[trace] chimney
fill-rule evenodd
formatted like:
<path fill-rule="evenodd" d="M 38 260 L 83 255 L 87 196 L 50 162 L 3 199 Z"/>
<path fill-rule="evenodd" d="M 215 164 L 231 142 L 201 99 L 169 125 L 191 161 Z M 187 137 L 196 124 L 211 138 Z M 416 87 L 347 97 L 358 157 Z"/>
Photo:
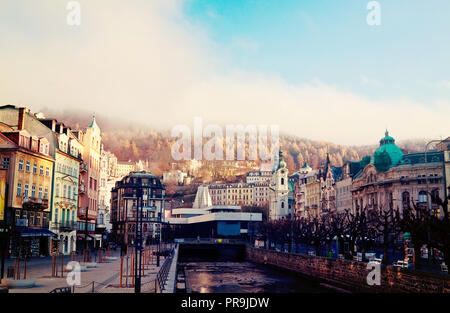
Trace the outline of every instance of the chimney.
<path fill-rule="evenodd" d="M 25 108 L 19 108 L 19 112 L 18 125 L 18 129 L 19 131 L 24 129 L 25 119 Z"/>

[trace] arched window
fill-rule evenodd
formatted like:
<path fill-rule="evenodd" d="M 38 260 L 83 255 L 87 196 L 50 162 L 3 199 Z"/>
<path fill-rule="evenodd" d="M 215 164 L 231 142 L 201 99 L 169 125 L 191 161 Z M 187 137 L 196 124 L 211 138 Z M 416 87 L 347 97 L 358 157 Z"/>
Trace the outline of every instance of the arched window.
<path fill-rule="evenodd" d="M 407 209 L 409 204 L 410 204 L 410 196 L 409 192 L 406 191 L 402 193 L 402 204 L 404 209 Z"/>
<path fill-rule="evenodd" d="M 437 189 L 433 189 L 431 193 L 432 197 L 431 199 L 436 199 L 436 201 L 439 197 L 439 190 Z"/>
<path fill-rule="evenodd" d="M 428 196 L 426 192 L 427 191 L 420 191 L 418 197 L 418 202 L 421 203 L 427 203 L 428 201 Z"/>
<path fill-rule="evenodd" d="M 284 202 L 281 202 L 281 208 L 284 208 Z"/>
<path fill-rule="evenodd" d="M 284 178 L 281 178 L 281 185 L 284 185 Z"/>

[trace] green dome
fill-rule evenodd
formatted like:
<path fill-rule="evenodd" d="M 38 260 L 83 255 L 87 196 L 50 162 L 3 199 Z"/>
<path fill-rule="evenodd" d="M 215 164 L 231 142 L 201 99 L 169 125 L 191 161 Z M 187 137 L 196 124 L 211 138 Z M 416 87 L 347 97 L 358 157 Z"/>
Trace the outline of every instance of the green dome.
<path fill-rule="evenodd" d="M 371 159 L 370 163 L 375 165 L 378 171 L 385 171 L 394 166 L 398 165 L 402 159 L 404 155 L 402 151 L 399 147 L 395 145 L 395 139 L 389 135 L 387 130 L 384 137 L 380 141 L 380 145 L 374 153 L 373 157 Z"/>

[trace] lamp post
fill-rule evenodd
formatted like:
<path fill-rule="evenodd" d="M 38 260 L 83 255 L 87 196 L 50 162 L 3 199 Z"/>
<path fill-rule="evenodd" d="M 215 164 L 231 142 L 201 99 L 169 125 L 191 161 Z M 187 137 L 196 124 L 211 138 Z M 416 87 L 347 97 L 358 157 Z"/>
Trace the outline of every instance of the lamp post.
<path fill-rule="evenodd" d="M 147 200 L 147 195 L 143 195 L 143 191 L 142 187 L 137 187 L 136 194 L 137 198 L 136 203 L 135 231 L 135 263 L 134 267 L 135 271 L 135 293 L 141 293 L 141 285 L 142 263 L 142 246 L 143 240 L 142 235 L 143 213 L 143 200 Z"/>
<path fill-rule="evenodd" d="M 450 142 L 450 140 L 432 140 L 427 143 L 424 155 L 425 157 L 425 164 L 427 164 L 428 163 L 427 156 L 428 149 L 430 144 L 435 143 L 446 142 Z M 427 207 L 430 212 L 431 210 L 431 204 L 429 194 L 429 180 L 427 176 L 426 178 L 426 182 L 427 200 Z M 433 259 L 433 252 L 432 248 L 430 248 L 429 259 Z M 443 168 L 444 178 L 445 176 L 445 158 L 444 156 L 443 164 Z M 446 184 L 444 179 L 444 195 L 446 192 Z M 428 231 L 428 238 L 430 238 L 430 234 Z M 432 211 L 431 213 L 434 215 Z"/>

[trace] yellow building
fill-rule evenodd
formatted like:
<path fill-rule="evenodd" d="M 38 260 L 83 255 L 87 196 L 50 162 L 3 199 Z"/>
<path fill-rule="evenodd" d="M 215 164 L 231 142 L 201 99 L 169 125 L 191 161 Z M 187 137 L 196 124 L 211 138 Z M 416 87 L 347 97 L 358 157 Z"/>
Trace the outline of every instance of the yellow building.
<path fill-rule="evenodd" d="M 305 178 L 306 182 L 306 198 L 305 209 L 307 217 L 319 217 L 319 208 L 321 192 L 321 186 L 320 181 L 317 175 L 317 171 L 312 170 Z"/>
<path fill-rule="evenodd" d="M 50 199 L 52 192 L 52 180 L 54 161 L 54 153 L 53 136 L 51 131 L 45 131 L 45 126 L 43 125 L 23 108 L 18 109 L 12 106 L 0 107 L 1 124 L 0 129 L 0 155 L 2 168 L 7 170 L 7 185 L 6 208 L 3 222 L 12 227 L 13 231 L 10 235 L 11 253 L 15 255 L 20 252 L 30 253 L 34 256 L 48 255 L 48 237 L 55 235 L 48 230 L 50 207 Z M 14 114 L 18 126 L 10 126 L 14 124 Z M 2 116 L 5 111 L 9 114 Z M 33 130 L 32 135 L 28 129 Z"/>

